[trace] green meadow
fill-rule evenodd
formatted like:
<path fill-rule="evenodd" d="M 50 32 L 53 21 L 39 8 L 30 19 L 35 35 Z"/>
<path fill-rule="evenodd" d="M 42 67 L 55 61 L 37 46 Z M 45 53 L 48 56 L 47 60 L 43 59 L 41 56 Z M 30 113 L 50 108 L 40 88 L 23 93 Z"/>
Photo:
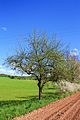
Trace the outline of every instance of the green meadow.
<path fill-rule="evenodd" d="M 15 117 L 17 116 L 24 115 L 24 114 L 29 112 L 35 109 L 37 109 L 43 106 L 48 104 L 53 101 L 60 99 L 68 95 L 70 94 L 68 93 L 64 93 L 57 87 L 53 84 L 49 83 L 46 84 L 43 90 L 43 95 L 41 100 L 38 100 L 38 92 L 37 81 L 33 80 L 23 80 L 15 79 L 11 79 L 7 77 L 0 77 L 0 120 L 11 120 Z"/>
<path fill-rule="evenodd" d="M 29 97 L 33 96 L 38 95 L 38 91 L 37 82 L 33 80 L 25 80 L 11 79 L 7 77 L 0 77 L 0 100 L 23 100 L 27 98 L 28 97 Z"/>

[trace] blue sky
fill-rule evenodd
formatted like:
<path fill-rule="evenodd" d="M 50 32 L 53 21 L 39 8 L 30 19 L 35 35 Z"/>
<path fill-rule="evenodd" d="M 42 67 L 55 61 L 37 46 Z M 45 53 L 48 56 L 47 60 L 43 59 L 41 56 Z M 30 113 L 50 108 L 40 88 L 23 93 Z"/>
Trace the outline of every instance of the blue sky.
<path fill-rule="evenodd" d="M 7 70 L 5 71 L 7 68 L 3 67 L 3 65 L 2 64 L 7 56 L 14 54 L 14 52 L 17 47 L 19 42 L 22 42 L 23 38 L 29 34 L 30 33 L 35 29 L 39 31 L 44 31 L 48 33 L 50 36 L 52 33 L 56 33 L 58 38 L 64 43 L 69 44 L 71 49 L 72 50 L 76 48 L 79 52 L 80 48 L 80 8 L 80 0 L 0 0 L 0 66 L 1 64 L 0 69 L 4 69 L 5 73 Z"/>

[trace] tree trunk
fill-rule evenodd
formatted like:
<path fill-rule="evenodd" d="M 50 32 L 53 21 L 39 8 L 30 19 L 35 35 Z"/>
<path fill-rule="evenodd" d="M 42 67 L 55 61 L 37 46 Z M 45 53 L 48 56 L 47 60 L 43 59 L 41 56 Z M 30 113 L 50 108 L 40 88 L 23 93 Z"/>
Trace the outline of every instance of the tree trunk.
<path fill-rule="evenodd" d="M 43 88 L 39 87 L 39 101 L 41 99 L 42 93 L 42 89 Z"/>
<path fill-rule="evenodd" d="M 39 101 L 41 99 L 42 93 L 41 81 L 38 81 L 39 93 Z"/>

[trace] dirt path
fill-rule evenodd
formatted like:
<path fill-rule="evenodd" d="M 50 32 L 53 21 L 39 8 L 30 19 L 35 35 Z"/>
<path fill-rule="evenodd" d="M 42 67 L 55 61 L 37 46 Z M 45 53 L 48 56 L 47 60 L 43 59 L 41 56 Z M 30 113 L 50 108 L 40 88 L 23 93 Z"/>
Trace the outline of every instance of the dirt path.
<path fill-rule="evenodd" d="M 12 120 L 80 120 L 80 92 L 75 94 L 71 96 L 69 96 L 67 97 L 52 103 L 51 103 L 48 105 L 44 107 L 40 108 L 37 110 L 32 111 L 31 113 L 27 114 L 24 116 L 18 117 Z"/>

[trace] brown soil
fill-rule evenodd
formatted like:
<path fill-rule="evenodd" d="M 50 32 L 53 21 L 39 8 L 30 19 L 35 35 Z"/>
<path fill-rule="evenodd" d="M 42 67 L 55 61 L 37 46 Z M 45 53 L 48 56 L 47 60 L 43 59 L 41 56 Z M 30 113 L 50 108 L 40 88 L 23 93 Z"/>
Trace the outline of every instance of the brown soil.
<path fill-rule="evenodd" d="M 62 99 L 55 102 L 53 102 L 46 106 L 38 109 L 39 110 L 35 110 L 30 113 L 25 115 L 25 116 L 18 117 L 13 119 L 14 120 L 80 120 L 80 92 L 79 92 L 71 96 L 69 96 L 67 97 Z"/>

